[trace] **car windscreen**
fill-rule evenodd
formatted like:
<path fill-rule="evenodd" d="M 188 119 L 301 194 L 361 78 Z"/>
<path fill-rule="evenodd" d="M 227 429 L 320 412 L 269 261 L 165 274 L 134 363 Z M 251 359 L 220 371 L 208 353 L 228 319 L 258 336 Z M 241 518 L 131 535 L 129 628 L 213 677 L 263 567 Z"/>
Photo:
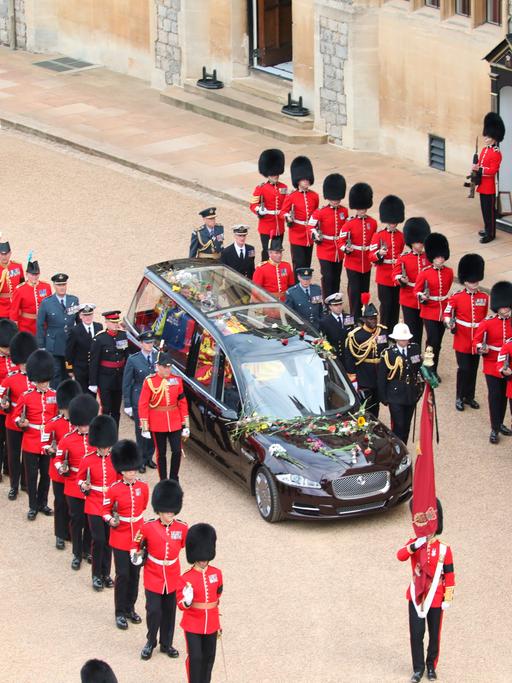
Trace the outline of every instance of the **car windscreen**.
<path fill-rule="evenodd" d="M 243 398 L 245 414 L 257 413 L 262 416 L 287 419 L 307 415 L 318 415 L 327 413 L 344 412 L 355 405 L 355 396 L 352 388 L 332 360 L 321 358 L 312 348 L 295 352 L 281 353 L 273 357 L 249 358 L 240 364 L 240 369 L 245 381 L 246 394 Z"/>

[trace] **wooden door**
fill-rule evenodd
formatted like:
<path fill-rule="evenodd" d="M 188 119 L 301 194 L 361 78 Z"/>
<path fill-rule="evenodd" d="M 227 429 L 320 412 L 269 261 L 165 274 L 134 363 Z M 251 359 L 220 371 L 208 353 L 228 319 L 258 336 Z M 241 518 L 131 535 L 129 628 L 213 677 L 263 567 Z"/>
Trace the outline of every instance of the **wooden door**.
<path fill-rule="evenodd" d="M 292 60 L 292 0 L 257 0 L 258 6 L 258 63 L 262 66 L 271 66 Z"/>

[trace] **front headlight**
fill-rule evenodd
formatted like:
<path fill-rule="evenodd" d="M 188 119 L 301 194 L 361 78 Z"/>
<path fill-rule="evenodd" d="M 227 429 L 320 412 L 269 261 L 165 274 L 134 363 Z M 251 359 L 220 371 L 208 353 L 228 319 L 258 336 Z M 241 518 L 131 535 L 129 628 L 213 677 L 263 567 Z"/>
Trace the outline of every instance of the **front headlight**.
<path fill-rule="evenodd" d="M 398 476 L 411 466 L 411 458 L 409 454 L 406 454 L 402 459 L 399 465 L 395 471 L 395 476 Z"/>
<path fill-rule="evenodd" d="M 290 486 L 320 489 L 322 485 L 318 482 L 310 480 L 305 477 L 301 475 L 295 474 L 280 474 L 276 475 L 277 480 L 281 482 Z"/>

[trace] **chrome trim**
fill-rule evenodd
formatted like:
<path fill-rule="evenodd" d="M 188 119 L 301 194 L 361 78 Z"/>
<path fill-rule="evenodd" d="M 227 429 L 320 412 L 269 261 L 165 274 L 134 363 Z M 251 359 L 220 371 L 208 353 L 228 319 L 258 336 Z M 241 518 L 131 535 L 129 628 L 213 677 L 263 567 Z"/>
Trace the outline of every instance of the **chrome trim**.
<path fill-rule="evenodd" d="M 345 476 L 331 481 L 332 488 L 334 497 L 340 500 L 358 500 L 384 494 L 390 489 L 391 481 L 390 471 L 379 470 L 372 472 L 363 472 L 359 474 L 345 475 Z M 376 475 L 385 475 L 385 484 L 377 489 L 373 488 L 366 490 L 362 487 L 366 485 L 366 481 L 362 483 L 358 479 L 376 478 Z M 336 482 L 341 482 L 350 487 L 347 493 L 343 492 L 339 493 L 336 492 Z M 356 483 L 361 486 L 360 491 L 354 487 Z"/>

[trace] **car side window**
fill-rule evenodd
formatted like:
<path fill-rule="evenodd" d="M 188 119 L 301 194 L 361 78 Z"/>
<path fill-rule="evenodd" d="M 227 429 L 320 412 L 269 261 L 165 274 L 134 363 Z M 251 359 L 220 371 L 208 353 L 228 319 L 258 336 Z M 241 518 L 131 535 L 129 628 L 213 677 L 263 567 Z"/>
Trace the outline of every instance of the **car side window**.
<path fill-rule="evenodd" d="M 217 392 L 219 401 L 227 407 L 234 410 L 239 413 L 241 409 L 241 400 L 239 392 L 232 368 L 232 365 L 221 351 L 220 357 L 219 380 Z"/>
<path fill-rule="evenodd" d="M 159 315 L 157 307 L 158 303 L 163 295 L 162 291 L 145 277 L 138 289 L 127 318 L 132 321 L 134 326 L 139 333 L 153 329 L 154 324 Z"/>
<path fill-rule="evenodd" d="M 194 374 L 194 379 L 214 397 L 216 368 L 218 368 L 217 354 L 218 348 L 216 342 L 209 332 L 198 328 L 200 335 L 197 353 L 197 361 Z"/>
<path fill-rule="evenodd" d="M 166 347 L 174 362 L 180 369 L 185 370 L 187 366 L 187 362 L 193 339 L 195 326 L 195 321 L 180 305 L 163 294 L 157 305 L 159 314 L 152 328 L 156 335 L 158 341 L 164 341 Z"/>

